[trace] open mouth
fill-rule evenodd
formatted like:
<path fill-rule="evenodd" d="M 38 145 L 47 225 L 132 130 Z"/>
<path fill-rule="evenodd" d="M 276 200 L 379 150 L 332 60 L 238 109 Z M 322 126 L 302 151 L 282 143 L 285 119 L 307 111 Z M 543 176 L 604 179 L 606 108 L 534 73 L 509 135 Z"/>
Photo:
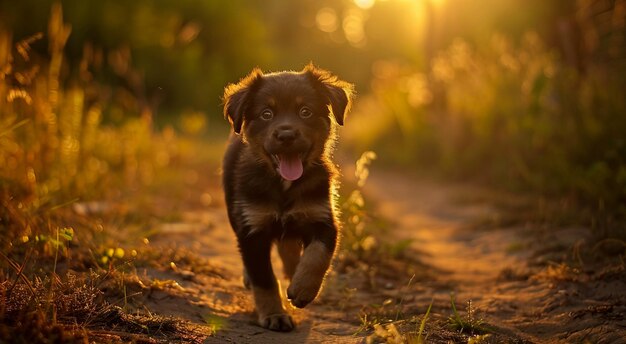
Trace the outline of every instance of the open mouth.
<path fill-rule="evenodd" d="M 294 181 L 298 179 L 302 176 L 303 172 L 303 161 L 302 154 L 296 153 L 282 153 L 280 154 L 273 154 L 272 156 L 274 160 L 277 165 L 277 170 L 283 179 L 290 181 Z"/>

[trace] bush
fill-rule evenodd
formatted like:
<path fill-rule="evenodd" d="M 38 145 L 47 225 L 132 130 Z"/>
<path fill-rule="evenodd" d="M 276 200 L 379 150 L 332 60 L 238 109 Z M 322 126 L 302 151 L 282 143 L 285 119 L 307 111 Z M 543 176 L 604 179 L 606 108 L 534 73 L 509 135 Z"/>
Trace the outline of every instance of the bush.
<path fill-rule="evenodd" d="M 536 33 L 527 33 L 518 45 L 502 35 L 494 35 L 491 46 L 485 51 L 478 51 L 462 40 L 457 40 L 434 59 L 432 69 L 426 74 L 415 72 L 416 68 L 385 62 L 379 63 L 373 96 L 361 101 L 357 116 L 364 117 L 360 127 L 346 136 L 359 149 L 375 147 L 383 158 L 402 163 L 433 167 L 437 172 L 454 177 L 472 177 L 514 190 L 529 190 L 546 195 L 571 197 L 586 204 L 624 212 L 623 203 L 626 198 L 626 143 L 623 134 L 626 130 L 626 101 L 622 94 L 624 88 L 623 69 L 615 66 L 608 68 L 591 65 L 584 73 L 566 64 L 556 52 L 546 48 Z M 444 103 L 441 107 L 434 106 L 433 99 Z"/>

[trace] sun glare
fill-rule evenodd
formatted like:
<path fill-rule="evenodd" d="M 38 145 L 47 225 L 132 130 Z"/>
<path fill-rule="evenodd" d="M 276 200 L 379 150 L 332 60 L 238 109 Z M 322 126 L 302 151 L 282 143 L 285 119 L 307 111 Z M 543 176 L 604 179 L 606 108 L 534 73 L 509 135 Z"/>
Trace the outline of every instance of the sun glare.
<path fill-rule="evenodd" d="M 442 6 L 444 4 L 445 0 L 427 0 L 430 1 L 433 5 L 438 6 Z"/>
<path fill-rule="evenodd" d="M 372 7 L 375 3 L 375 0 L 354 0 L 354 3 L 359 7 L 363 9 L 368 9 Z"/>

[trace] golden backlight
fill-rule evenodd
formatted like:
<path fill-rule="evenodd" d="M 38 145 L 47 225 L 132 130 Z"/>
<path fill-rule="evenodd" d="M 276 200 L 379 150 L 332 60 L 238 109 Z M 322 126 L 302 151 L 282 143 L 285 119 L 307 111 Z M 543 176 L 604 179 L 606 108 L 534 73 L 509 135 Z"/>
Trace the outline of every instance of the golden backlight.
<path fill-rule="evenodd" d="M 308 0 L 168 1 L 0 0 L 0 343 L 183 342 L 340 343 L 515 343 L 519 342 L 622 343 L 626 335 L 626 116 L 626 0 Z M 255 325 L 254 304 L 243 284 L 245 272 L 225 204 L 222 177 L 236 168 L 222 165 L 227 140 L 238 140 L 223 115 L 224 88 L 257 68 L 265 72 L 298 70 L 310 63 L 352 84 L 357 95 L 342 126 L 333 126 L 341 188 L 331 190 L 341 215 L 341 237 L 322 292 L 305 311 L 289 309 L 297 330 L 280 334 Z M 248 190 L 253 200 L 282 199 L 272 209 L 261 206 L 250 248 L 276 223 L 282 222 L 281 240 L 318 231 L 324 220 L 304 226 L 285 218 L 296 204 L 310 221 L 329 206 L 304 199 L 298 190 L 326 193 L 325 181 L 306 178 L 328 167 L 317 160 L 298 165 L 299 179 L 287 182 L 266 159 L 261 147 L 232 159 L 251 169 L 237 172 L 235 190 L 269 186 L 266 193 Z M 337 118 L 322 105 L 339 102 L 347 95 L 314 82 L 312 88 L 299 83 L 334 78 L 306 73 L 310 78 L 294 78 L 294 91 L 306 91 L 305 105 L 319 110 L 296 119 L 321 127 Z M 261 125 L 251 125 L 267 108 L 254 95 L 286 84 L 260 79 L 236 97 L 244 128 L 242 147 Z M 272 267 L 284 290 L 291 284 L 280 265 Z"/>

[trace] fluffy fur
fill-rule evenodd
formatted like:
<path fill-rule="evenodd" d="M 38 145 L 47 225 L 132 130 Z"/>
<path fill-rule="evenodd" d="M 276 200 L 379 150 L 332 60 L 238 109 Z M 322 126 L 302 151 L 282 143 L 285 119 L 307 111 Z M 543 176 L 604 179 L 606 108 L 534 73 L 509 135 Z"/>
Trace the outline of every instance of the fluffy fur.
<path fill-rule="evenodd" d="M 319 292 L 335 251 L 339 229 L 334 202 L 337 171 L 330 158 L 335 140 L 336 124 L 342 125 L 351 105 L 354 86 L 325 71 L 309 65 L 299 72 L 264 73 L 256 69 L 238 83 L 226 86 L 224 97 L 224 115 L 232 125 L 233 131 L 223 163 L 223 182 L 229 219 L 237 238 L 245 270 L 244 275 L 246 286 L 252 289 L 259 323 L 263 327 L 279 331 L 291 331 L 295 325 L 281 303 L 280 288 L 273 271 L 270 259 L 271 246 L 278 243 L 279 254 L 284 263 L 285 275 L 291 282 L 287 290 L 288 299 L 295 306 L 301 308 L 313 301 Z"/>

